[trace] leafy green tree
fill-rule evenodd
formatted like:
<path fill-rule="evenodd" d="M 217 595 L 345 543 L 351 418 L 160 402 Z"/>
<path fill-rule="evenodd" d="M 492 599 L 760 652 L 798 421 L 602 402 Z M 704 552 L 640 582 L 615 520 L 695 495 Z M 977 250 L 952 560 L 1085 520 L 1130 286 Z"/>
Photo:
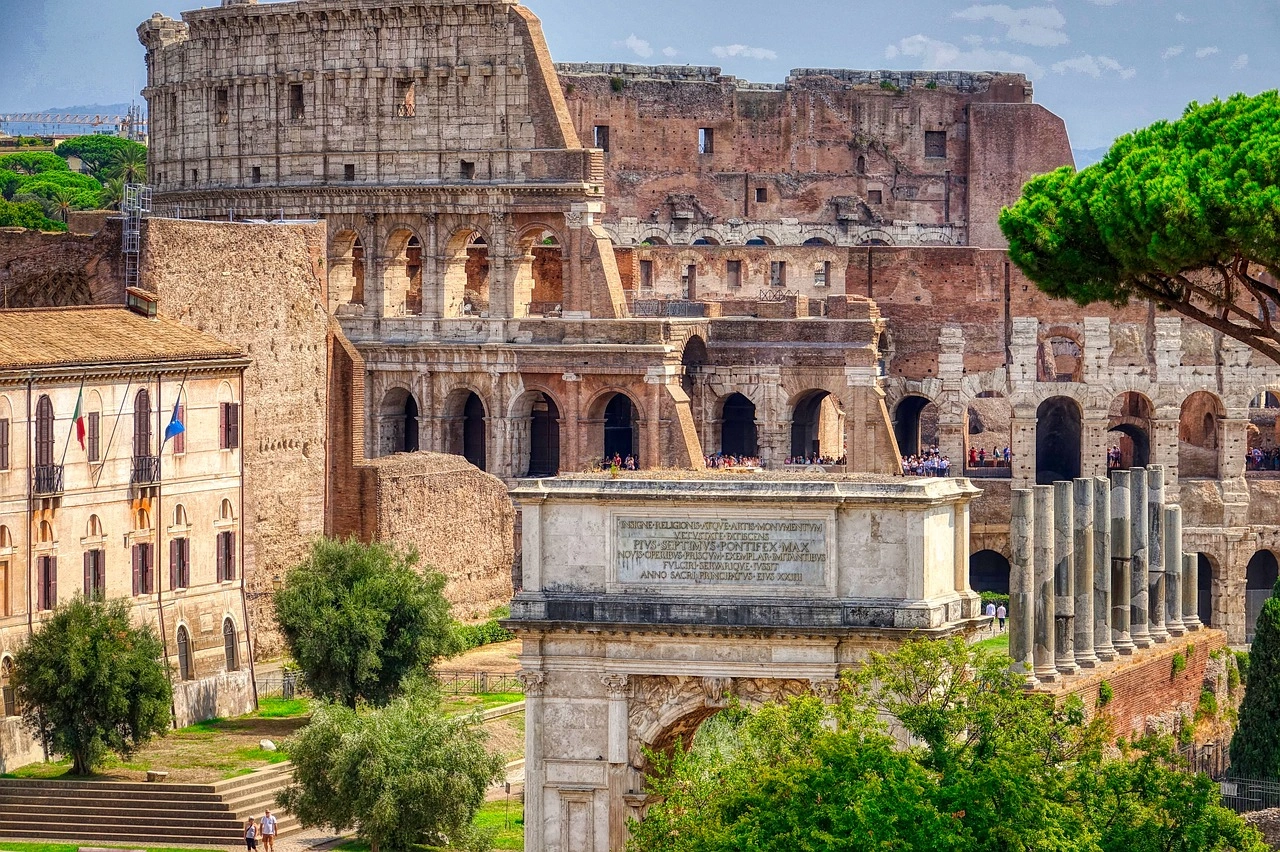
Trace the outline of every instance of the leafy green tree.
<path fill-rule="evenodd" d="M 141 146 L 135 146 L 121 149 L 113 156 L 110 169 L 106 173 L 108 177 L 122 180 L 125 184 L 146 182 L 146 162 L 147 158 L 146 149 Z"/>
<path fill-rule="evenodd" d="M 66 225 L 48 218 L 41 203 L 34 201 L 18 201 L 12 202 L 0 199 L 0 227 L 19 227 L 33 230 L 52 231 L 66 231 Z"/>
<path fill-rule="evenodd" d="M 383 705 L 397 693 L 404 677 L 429 665 L 432 660 L 451 651 L 455 642 L 449 602 L 443 596 L 445 579 L 439 572 L 418 570 L 417 552 L 399 553 L 379 543 L 366 545 L 354 539 L 343 541 L 317 540 L 308 559 L 291 570 L 275 596 L 276 618 L 289 651 L 315 693 L 354 708 L 360 700 Z"/>
<path fill-rule="evenodd" d="M 0 170 L 15 172 L 19 174 L 33 175 L 48 172 L 69 172 L 69 168 L 66 162 L 56 154 L 49 152 L 17 152 L 0 156 Z"/>
<path fill-rule="evenodd" d="M 1000 214 L 1000 225 L 1009 242 L 1011 260 L 1046 293 L 1083 304 L 1102 302 L 1121 306 L 1134 298 L 1149 300 L 1213 328 L 1280 362 L 1280 329 L 1277 325 L 1280 271 L 1280 95 L 1275 90 L 1251 97 L 1240 95 L 1202 105 L 1193 102 L 1178 121 L 1161 121 L 1119 139 L 1101 162 L 1077 172 L 1065 167 L 1027 182 L 1020 200 Z"/>
<path fill-rule="evenodd" d="M 403 852 L 419 843 L 448 844 L 450 848 L 488 850 L 489 846 L 471 828 L 488 786 L 500 778 L 504 763 L 502 756 L 489 754 L 484 747 L 486 737 L 477 717 L 446 717 L 435 700 L 419 689 L 412 689 L 383 708 L 360 712 L 338 704 L 327 704 L 314 713 L 311 722 L 283 746 L 294 766 L 293 784 L 279 795 L 278 802 L 308 827 L 328 825 L 339 831 L 353 830 L 377 852 Z"/>
<path fill-rule="evenodd" d="M 25 723 L 55 753 L 71 756 L 73 774 L 88 775 L 110 750 L 126 757 L 156 735 L 165 733 L 171 721 L 171 688 L 163 663 L 163 646 L 148 627 L 133 627 L 130 604 L 127 600 L 87 601 L 79 596 L 59 607 L 15 655 L 12 686 Z"/>
<path fill-rule="evenodd" d="M 125 189 L 123 181 L 117 178 L 110 178 L 103 185 L 98 197 L 99 209 L 110 210 L 118 209 L 123 201 Z"/>
<path fill-rule="evenodd" d="M 64 141 L 54 149 L 54 153 L 63 158 L 78 157 L 93 176 L 104 183 L 110 177 L 109 173 L 115 164 L 119 152 L 124 151 L 140 152 L 141 156 L 145 162 L 146 148 L 139 143 L 116 136 L 95 134 L 78 137 Z"/>
<path fill-rule="evenodd" d="M 1280 779 L 1280 581 L 1264 604 L 1257 621 L 1249 657 L 1247 686 L 1240 710 L 1238 727 L 1231 742 L 1230 753 L 1233 772 L 1242 777 L 1269 779 Z"/>

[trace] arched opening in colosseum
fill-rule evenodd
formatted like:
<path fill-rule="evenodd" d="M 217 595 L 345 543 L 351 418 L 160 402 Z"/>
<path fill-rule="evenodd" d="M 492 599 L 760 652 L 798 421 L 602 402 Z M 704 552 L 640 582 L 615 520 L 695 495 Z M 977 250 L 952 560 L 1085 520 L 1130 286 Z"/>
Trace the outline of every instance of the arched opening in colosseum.
<path fill-rule="evenodd" d="M 462 229 L 453 234 L 446 245 L 444 265 L 444 317 L 472 316 L 487 314 L 490 308 L 489 263 L 487 241 L 479 231 L 471 229 Z"/>
<path fill-rule="evenodd" d="M 828 247 L 832 246 L 832 242 L 826 238 L 818 237 L 813 237 L 804 241 L 803 246 L 810 247 Z"/>
<path fill-rule="evenodd" d="M 774 241 L 768 237 L 763 235 L 754 235 L 746 241 L 745 245 L 754 247 L 771 246 L 775 245 Z"/>
<path fill-rule="evenodd" d="M 965 452 L 964 464 L 966 472 L 975 473 L 981 476 L 1004 476 L 1010 474 L 1010 465 L 1004 461 L 1004 449 L 1012 445 L 1012 407 L 1004 395 L 996 391 L 983 391 L 966 407 Z"/>
<path fill-rule="evenodd" d="M 681 361 L 682 365 L 681 385 L 683 389 L 691 398 L 695 396 L 699 388 L 699 381 L 709 360 L 709 353 L 704 339 L 699 335 L 692 335 L 687 340 L 682 351 Z M 698 405 L 698 401 L 694 400 L 695 409 Z"/>
<path fill-rule="evenodd" d="M 670 245 L 664 238 L 656 235 L 651 235 L 646 237 L 641 243 L 641 247 L 651 247 L 656 246 L 660 247 Z"/>
<path fill-rule="evenodd" d="M 900 452 L 904 455 L 916 455 L 938 444 L 938 407 L 928 398 L 916 395 L 908 395 L 899 401 L 894 411 L 893 425 Z"/>
<path fill-rule="evenodd" d="M 1245 621 L 1246 642 L 1252 642 L 1258 618 L 1266 601 L 1271 595 L 1280 574 L 1280 565 L 1275 554 L 1271 550 L 1263 549 L 1256 552 L 1250 560 L 1246 568 L 1245 601 Z"/>
<path fill-rule="evenodd" d="M 347 230 L 338 233 L 332 240 L 329 253 L 330 262 L 329 275 L 330 292 L 336 305 L 363 305 L 365 300 L 364 287 L 365 281 L 364 248 L 360 237 L 355 231 Z"/>
<path fill-rule="evenodd" d="M 1153 407 L 1149 399 L 1138 392 L 1126 392 L 1113 399 L 1109 412 L 1108 433 L 1109 447 L 1118 448 L 1118 457 L 1112 456 L 1111 467 L 1126 469 L 1132 467 L 1146 467 L 1150 462 L 1150 435 Z"/>
<path fill-rule="evenodd" d="M 758 456 L 758 436 L 756 418 L 756 406 L 745 396 L 739 393 L 733 393 L 724 399 L 722 407 L 720 437 L 720 453 L 732 456 Z"/>
<path fill-rule="evenodd" d="M 564 263 L 561 241 L 556 233 L 546 228 L 534 227 L 521 234 L 519 243 L 522 251 L 514 276 L 515 286 L 515 301 L 518 315 L 539 316 L 559 316 L 563 309 L 564 293 L 563 275 Z"/>
<path fill-rule="evenodd" d="M 1280 427 L 1280 395 L 1270 390 L 1259 394 L 1251 400 L 1248 411 L 1249 421 L 1247 436 L 1249 456 L 1247 460 L 1246 470 L 1255 472 L 1280 471 L 1280 443 L 1277 439 L 1277 431 Z"/>
<path fill-rule="evenodd" d="M 473 391 L 464 388 L 453 391 L 446 400 L 445 409 L 446 435 L 446 452 L 461 456 L 481 470 L 487 470 L 487 409 L 482 399 Z"/>
<path fill-rule="evenodd" d="M 403 388 L 392 388 L 385 395 L 379 410 L 379 455 L 383 456 L 409 452 L 417 452 L 419 448 L 419 409 L 417 401 L 409 391 Z"/>
<path fill-rule="evenodd" d="M 1201 622 L 1208 627 L 1212 627 L 1214 623 L 1213 612 L 1213 596 L 1214 580 L 1219 574 L 1218 567 L 1215 561 L 1207 554 L 1200 552 L 1197 556 L 1197 614 Z"/>
<path fill-rule="evenodd" d="M 1081 470 L 1081 450 L 1082 414 L 1079 405 L 1069 397 L 1053 397 L 1044 401 L 1037 410 L 1036 442 L 1036 483 L 1042 485 L 1079 478 Z"/>
<path fill-rule="evenodd" d="M 1060 335 L 1049 335 L 1040 342 L 1038 356 L 1038 380 L 1042 382 L 1058 382 L 1062 383 L 1083 381 L 1083 353 L 1079 342 L 1071 337 Z"/>
<path fill-rule="evenodd" d="M 1217 478 L 1219 474 L 1219 458 L 1220 428 L 1225 409 L 1217 396 L 1206 391 L 1199 391 L 1188 396 L 1182 403 L 1179 422 L 1179 478 Z"/>
<path fill-rule="evenodd" d="M 990 592 L 1002 594 L 1009 594 L 1010 575 L 1011 567 L 1009 560 L 997 551 L 987 549 L 979 551 L 971 555 L 969 564 L 970 572 L 970 587 L 976 592 Z"/>
<path fill-rule="evenodd" d="M 823 390 L 810 390 L 800 393 L 793 406 L 791 434 L 791 457 L 796 460 L 814 459 L 836 461 L 844 457 L 843 441 L 845 416 L 838 399 L 832 394 Z"/>
<path fill-rule="evenodd" d="M 607 460 L 624 459 L 629 455 L 636 459 L 639 468 L 639 454 L 638 445 L 639 431 L 636 427 L 636 411 L 634 403 L 625 393 L 614 393 L 604 406 L 603 427 L 603 458 Z"/>
<path fill-rule="evenodd" d="M 554 399 L 549 395 L 540 391 L 530 391 L 523 395 L 517 404 L 516 426 L 519 431 L 519 444 L 523 449 L 521 461 L 517 466 L 525 475 L 532 477 L 544 477 L 558 475 L 560 468 L 560 411 Z"/>
<path fill-rule="evenodd" d="M 387 316 L 415 316 L 422 314 L 422 282 L 423 272 L 422 243 L 414 233 L 405 228 L 392 232 L 387 244 L 388 261 L 384 271 Z"/>
<path fill-rule="evenodd" d="M 719 241 L 713 237 L 707 236 L 700 236 L 692 242 L 691 245 L 696 246 L 716 246 L 721 245 Z"/>

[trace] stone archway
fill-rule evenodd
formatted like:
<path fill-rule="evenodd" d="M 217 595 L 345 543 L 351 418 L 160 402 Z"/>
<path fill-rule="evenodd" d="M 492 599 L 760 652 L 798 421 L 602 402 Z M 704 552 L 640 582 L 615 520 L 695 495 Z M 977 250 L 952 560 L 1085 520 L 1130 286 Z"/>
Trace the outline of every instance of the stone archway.
<path fill-rule="evenodd" d="M 1081 475 L 1081 449 L 1082 417 L 1079 404 L 1069 397 L 1058 396 L 1045 400 L 1037 409 L 1036 442 L 1036 483 L 1042 485 L 1052 484 L 1057 481 L 1072 480 Z"/>

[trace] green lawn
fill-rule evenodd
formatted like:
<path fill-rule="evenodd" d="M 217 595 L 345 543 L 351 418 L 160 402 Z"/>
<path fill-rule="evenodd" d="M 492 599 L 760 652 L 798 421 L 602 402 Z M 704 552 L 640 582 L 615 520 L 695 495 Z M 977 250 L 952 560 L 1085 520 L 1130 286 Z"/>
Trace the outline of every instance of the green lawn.
<path fill-rule="evenodd" d="M 975 643 L 973 647 L 1005 654 L 1009 653 L 1009 633 L 1006 631 Z"/>
<path fill-rule="evenodd" d="M 474 694 L 446 696 L 442 698 L 442 708 L 446 714 L 460 715 L 472 712 L 476 710 L 485 711 L 507 705 L 524 701 L 526 697 L 521 693 L 480 693 Z"/>
<path fill-rule="evenodd" d="M 512 796 L 509 802 L 502 800 L 485 803 L 478 813 L 475 822 L 478 827 L 492 832 L 493 852 L 508 852 L 508 850 L 522 850 L 524 846 L 524 827 L 522 806 L 517 796 Z M 362 840 L 348 840 L 335 847 L 336 852 L 369 852 L 370 846 Z M 435 847 L 417 846 L 418 852 L 448 852 Z"/>

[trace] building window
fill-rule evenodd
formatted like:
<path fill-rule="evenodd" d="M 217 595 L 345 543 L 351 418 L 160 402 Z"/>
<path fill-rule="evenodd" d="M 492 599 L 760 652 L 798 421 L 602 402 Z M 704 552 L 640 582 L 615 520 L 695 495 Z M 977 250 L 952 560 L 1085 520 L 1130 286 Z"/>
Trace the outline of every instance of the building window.
<path fill-rule="evenodd" d="M 220 449 L 237 449 L 240 444 L 240 405 L 236 403 L 221 403 L 220 408 Z"/>
<path fill-rule="evenodd" d="M 175 454 L 185 454 L 185 441 L 186 433 L 185 428 L 173 437 L 173 450 Z M 177 421 L 185 427 L 187 421 L 186 419 L 185 404 L 180 404 L 176 406 L 176 415 Z"/>
<path fill-rule="evenodd" d="M 252 183 L 257 184 L 261 183 L 262 175 L 261 167 L 257 166 L 252 167 L 251 177 Z"/>
<path fill-rule="evenodd" d="M 12 684 L 13 663 L 11 658 L 5 657 L 0 663 L 0 698 L 2 702 L 3 716 L 12 717 L 17 715 L 15 696 Z"/>
<path fill-rule="evenodd" d="M 882 204 L 882 190 L 877 189 L 873 190 L 868 190 L 868 202 L 871 204 Z"/>
<path fill-rule="evenodd" d="M 199 174 L 197 169 L 191 169 L 191 182 L 194 186 L 199 183 Z"/>
<path fill-rule="evenodd" d="M 101 457 L 101 420 L 99 412 L 91 412 L 87 415 L 86 430 L 87 454 L 89 462 L 99 462 Z"/>
<path fill-rule="evenodd" d="M 57 598 L 57 557 L 49 555 L 37 556 L 37 574 L 36 578 L 37 594 L 36 607 L 38 611 L 46 611 L 51 610 L 56 606 Z"/>
<path fill-rule="evenodd" d="M 475 178 L 476 167 L 474 162 L 463 160 L 461 163 L 461 175 L 464 180 L 471 180 Z"/>
<path fill-rule="evenodd" d="M 416 88 L 414 80 L 397 80 L 395 86 L 395 117 L 400 118 L 414 118 L 416 111 Z"/>
<path fill-rule="evenodd" d="M 174 538 L 170 542 L 170 583 L 171 589 L 184 589 L 190 587 L 190 567 L 189 538 Z"/>
<path fill-rule="evenodd" d="M 152 432 L 151 411 L 149 403 L 149 392 L 145 389 L 141 389 L 135 397 L 134 414 L 134 438 L 133 455 L 137 458 L 150 456 Z"/>
<path fill-rule="evenodd" d="M 345 164 L 343 168 L 343 180 L 346 182 L 354 182 L 356 178 L 356 169 L 355 164 Z"/>
<path fill-rule="evenodd" d="M 946 149 L 947 135 L 945 131 L 925 131 L 924 148 L 924 156 L 927 158 L 936 158 L 945 159 L 946 155 Z"/>
<path fill-rule="evenodd" d="M 154 573 L 154 545 L 148 542 L 135 544 L 132 549 L 132 588 L 134 596 L 145 594 L 153 594 L 155 590 Z"/>
<path fill-rule="evenodd" d="M 179 626 L 177 632 L 177 650 L 179 675 L 181 681 L 192 681 L 191 653 L 189 635 L 185 626 Z"/>
<path fill-rule="evenodd" d="M 755 188 L 755 201 L 758 203 L 766 203 L 768 200 L 768 193 L 767 188 L 761 187 Z"/>
<path fill-rule="evenodd" d="M 8 616 L 12 614 L 10 608 L 10 563 L 7 561 L 0 561 L 0 616 Z"/>
<path fill-rule="evenodd" d="M 83 555 L 84 587 L 84 594 L 87 599 L 94 600 L 104 600 L 106 596 L 105 557 L 105 551 L 101 549 L 87 550 Z"/>
<path fill-rule="evenodd" d="M 0 470 L 10 470 L 10 421 L 7 419 L 0 419 Z"/>
<path fill-rule="evenodd" d="M 770 266 L 770 285 L 774 287 L 786 287 L 786 261 L 771 261 Z"/>
<path fill-rule="evenodd" d="M 305 118 L 305 106 L 303 85 L 300 83 L 293 83 L 289 85 L 289 116 L 291 120 L 301 120 Z"/>
<path fill-rule="evenodd" d="M 681 277 L 682 291 L 682 297 L 686 299 L 694 298 L 696 294 L 697 272 L 697 266 L 691 264 L 685 266 Z"/>
<path fill-rule="evenodd" d="M 606 152 L 610 151 L 610 127 L 602 125 L 598 125 L 594 127 L 594 147 L 602 150 Z"/>
<path fill-rule="evenodd" d="M 54 451 L 54 416 L 51 402 L 49 396 L 41 396 L 37 404 L 36 412 L 35 459 L 37 467 L 48 467 L 53 465 Z"/>
<path fill-rule="evenodd" d="M 824 287 L 829 286 L 830 280 L 831 262 L 823 262 L 815 264 L 814 269 L 814 287 Z"/>
<path fill-rule="evenodd" d="M 169 108 L 168 123 L 170 132 L 177 132 L 179 121 L 179 101 L 177 93 L 172 93 L 169 98 Z"/>
<path fill-rule="evenodd" d="M 224 620 L 223 631 L 226 672 L 234 672 L 239 670 L 239 663 L 237 649 L 237 639 L 235 626 L 232 619 L 228 618 Z"/>
<path fill-rule="evenodd" d="M 229 123 L 229 93 L 227 88 L 217 88 L 215 91 L 215 120 L 217 125 L 225 125 Z"/>
<path fill-rule="evenodd" d="M 651 290 L 653 287 L 653 262 L 650 260 L 641 260 L 639 263 L 640 279 L 640 290 Z"/>
<path fill-rule="evenodd" d="M 698 133 L 698 153 L 704 155 L 714 154 L 714 130 L 711 128 L 699 128 Z"/>
<path fill-rule="evenodd" d="M 740 288 L 742 284 L 742 261 L 738 260 L 729 260 L 726 264 L 726 273 L 727 285 L 732 288 Z"/>
<path fill-rule="evenodd" d="M 236 564 L 234 546 L 234 533 L 230 531 L 219 532 L 217 538 L 217 582 L 231 581 L 235 579 Z"/>

